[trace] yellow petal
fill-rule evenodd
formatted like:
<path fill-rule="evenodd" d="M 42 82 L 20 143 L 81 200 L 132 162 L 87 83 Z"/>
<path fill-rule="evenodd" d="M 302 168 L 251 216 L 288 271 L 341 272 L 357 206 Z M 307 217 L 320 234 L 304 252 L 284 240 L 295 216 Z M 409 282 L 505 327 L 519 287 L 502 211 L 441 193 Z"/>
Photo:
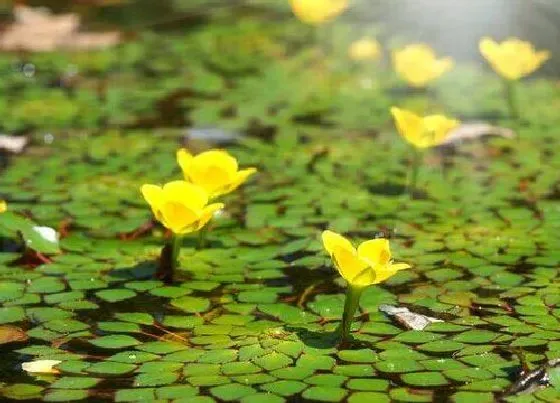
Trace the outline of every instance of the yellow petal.
<path fill-rule="evenodd" d="M 394 275 L 400 270 L 406 269 L 410 267 L 408 264 L 401 263 L 395 264 L 388 263 L 386 265 L 375 268 L 375 281 L 371 284 L 378 284 L 385 281 Z"/>
<path fill-rule="evenodd" d="M 393 107 L 391 110 L 391 114 L 393 115 L 398 132 L 403 138 L 416 147 L 422 147 L 423 145 L 421 138 L 423 127 L 423 121 L 421 117 L 409 111 Z"/>
<path fill-rule="evenodd" d="M 349 49 L 349 54 L 350 58 L 356 61 L 372 60 L 379 57 L 381 51 L 379 43 L 375 40 L 370 38 L 364 38 L 359 40 L 352 43 Z"/>
<path fill-rule="evenodd" d="M 392 270 L 398 271 L 410 268 L 411 267 L 409 264 L 403 263 L 392 263 L 391 266 Z"/>
<path fill-rule="evenodd" d="M 459 125 L 459 121 L 452 119 L 450 119 L 442 115 L 431 115 L 423 118 L 423 127 L 422 145 L 425 147 L 430 147 L 442 144 L 454 128 L 455 128 Z"/>
<path fill-rule="evenodd" d="M 178 163 L 186 179 L 188 179 L 191 165 L 193 158 L 192 154 L 189 153 L 187 149 L 182 148 L 177 151 L 176 156 L 177 163 Z"/>
<path fill-rule="evenodd" d="M 480 40 L 479 45 L 479 49 L 481 53 L 486 59 L 490 60 L 496 55 L 499 50 L 499 46 L 496 42 L 491 39 L 487 37 L 485 37 Z"/>
<path fill-rule="evenodd" d="M 319 24 L 335 17 L 344 11 L 348 5 L 348 0 L 290 0 L 290 5 L 295 16 L 303 22 L 311 24 Z"/>
<path fill-rule="evenodd" d="M 257 168 L 246 168 L 248 169 L 241 170 L 235 175 L 235 179 L 230 189 L 230 190 L 234 190 L 235 189 L 245 182 L 250 176 L 257 172 Z"/>
<path fill-rule="evenodd" d="M 550 52 L 545 50 L 546 51 L 542 51 L 536 52 L 535 58 L 536 58 L 538 66 L 539 66 L 545 62 L 549 59 L 551 55 Z"/>
<path fill-rule="evenodd" d="M 4 200 L 0 200 L 0 213 L 5 213 L 3 212 L 7 211 L 7 204 Z"/>
<path fill-rule="evenodd" d="M 375 239 L 363 242 L 359 246 L 357 251 L 359 257 L 367 261 L 371 267 L 375 267 L 378 265 L 384 265 L 388 264 L 391 259 L 391 254 L 389 242 L 387 239 L 381 239 Z"/>
<path fill-rule="evenodd" d="M 479 47 L 482 54 L 497 73 L 508 80 L 517 80 L 532 73 L 536 70 L 548 59 L 549 55 L 548 51 L 543 51 L 537 52 L 534 47 L 530 42 L 520 40 L 516 38 L 510 38 L 499 44 L 488 38 L 484 38 L 479 42 Z"/>
<path fill-rule="evenodd" d="M 454 65 L 454 63 L 453 59 L 449 57 L 446 57 L 441 59 L 436 62 L 437 67 L 436 68 L 436 75 L 439 76 L 448 71 L 451 70 Z"/>
<path fill-rule="evenodd" d="M 322 237 L 324 246 L 334 262 L 337 269 L 342 277 L 351 284 L 354 284 L 353 279 L 365 269 L 367 268 L 368 264 L 359 258 L 356 250 L 347 239 L 336 233 L 327 230 L 322 233 Z"/>
<path fill-rule="evenodd" d="M 365 268 L 352 278 L 349 282 L 352 286 L 362 287 L 366 287 L 373 284 L 376 284 L 376 274 L 371 266 L 368 266 Z"/>
<path fill-rule="evenodd" d="M 218 167 L 227 173 L 228 175 L 233 176 L 237 172 L 238 168 L 238 164 L 235 158 L 225 151 L 221 150 L 210 150 L 201 153 L 197 155 L 193 158 L 193 168 L 196 167 L 200 169 L 208 167 Z"/>
<path fill-rule="evenodd" d="M 216 211 L 223 209 L 224 205 L 223 203 L 213 203 L 215 204 L 208 205 L 203 211 L 199 219 L 199 221 L 196 229 L 199 230 L 207 224 L 213 216 Z"/>
<path fill-rule="evenodd" d="M 183 203 L 172 201 L 165 201 L 161 207 L 162 223 L 170 230 L 177 234 L 185 233 L 198 222 L 200 216 L 197 212 L 190 209 Z"/>
<path fill-rule="evenodd" d="M 164 199 L 168 202 L 170 201 L 183 204 L 191 210 L 200 212 L 208 202 L 208 195 L 203 188 L 194 184 L 183 181 L 173 181 L 165 184 L 163 190 Z"/>
<path fill-rule="evenodd" d="M 155 215 L 158 220 L 160 220 L 160 207 L 164 201 L 164 197 L 162 188 L 158 186 L 150 184 L 146 184 L 141 187 L 141 191 L 145 199 L 150 206 L 154 215 Z"/>
<path fill-rule="evenodd" d="M 393 62 L 396 73 L 409 83 L 408 84 L 414 87 L 424 87 L 431 81 L 439 77 L 453 66 L 453 62 L 451 58 L 437 59 L 434 51 L 427 44 L 411 44 L 400 50 L 393 52 Z"/>
<path fill-rule="evenodd" d="M 228 189 L 232 184 L 236 176 L 238 167 L 237 160 L 226 152 L 218 150 L 211 150 L 202 153 L 194 157 L 190 165 L 188 176 L 192 182 L 202 187 L 207 191 L 209 195 L 214 196 L 228 192 Z"/>
<path fill-rule="evenodd" d="M 339 234 L 329 230 L 322 231 L 322 239 L 324 247 L 329 254 L 332 254 L 338 248 L 346 249 L 348 250 L 355 251 L 355 250 L 350 241 Z"/>

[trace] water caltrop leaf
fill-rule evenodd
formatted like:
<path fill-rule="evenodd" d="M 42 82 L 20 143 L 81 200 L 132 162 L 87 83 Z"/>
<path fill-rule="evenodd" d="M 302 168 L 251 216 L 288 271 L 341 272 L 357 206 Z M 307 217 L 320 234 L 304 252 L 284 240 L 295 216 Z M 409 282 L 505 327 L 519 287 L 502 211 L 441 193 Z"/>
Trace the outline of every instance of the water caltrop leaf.
<path fill-rule="evenodd" d="M 90 343 L 98 347 L 108 349 L 120 349 L 125 347 L 136 346 L 142 343 L 130 335 L 108 335 L 106 336 L 102 336 L 95 339 L 89 340 Z"/>
<path fill-rule="evenodd" d="M 85 389 L 94 387 L 100 380 L 99 378 L 85 377 L 62 377 L 54 382 L 51 386 L 52 388 L 61 389 Z"/>
<path fill-rule="evenodd" d="M 171 305 L 184 311 L 190 313 L 198 313 L 206 311 L 209 308 L 210 304 L 208 300 L 203 298 L 194 297 L 188 296 L 184 296 L 171 300 Z"/>
<path fill-rule="evenodd" d="M 151 387 L 155 386 L 166 385 L 174 383 L 180 376 L 178 373 L 168 372 L 145 372 L 137 375 L 134 380 L 134 386 L 139 387 Z"/>

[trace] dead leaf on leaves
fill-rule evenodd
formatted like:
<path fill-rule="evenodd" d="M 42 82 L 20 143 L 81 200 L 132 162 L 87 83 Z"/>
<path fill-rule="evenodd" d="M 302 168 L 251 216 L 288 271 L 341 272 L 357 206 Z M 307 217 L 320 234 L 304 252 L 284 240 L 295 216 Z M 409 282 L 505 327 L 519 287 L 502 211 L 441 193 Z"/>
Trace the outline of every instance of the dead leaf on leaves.
<path fill-rule="evenodd" d="M 544 364 L 533 370 L 524 370 L 519 374 L 519 378 L 511 386 L 506 392 L 506 396 L 508 396 L 525 393 L 531 393 L 538 389 L 551 386 L 557 386 L 555 380 L 551 380 L 551 372 L 560 370 L 560 359 L 554 359 L 544 363 Z"/>
<path fill-rule="evenodd" d="M 19 327 L 8 325 L 2 325 L 0 328 L 0 345 L 15 342 L 20 342 L 27 341 L 28 337 L 25 331 Z"/>
<path fill-rule="evenodd" d="M 388 305 L 380 305 L 379 310 L 396 319 L 397 322 L 410 329 L 415 330 L 422 330 L 431 323 L 438 322 L 444 322 L 441 320 L 412 312 L 406 307 L 399 307 Z"/>
<path fill-rule="evenodd" d="M 450 133 L 443 145 L 450 145 L 458 143 L 464 140 L 470 140 L 485 136 L 498 136 L 506 138 L 515 138 L 515 133 L 510 129 L 492 125 L 481 122 L 479 123 L 468 123 L 462 124 Z"/>
<path fill-rule="evenodd" d="M 28 138 L 21 136 L 12 136 L 8 135 L 0 134 L 0 150 L 5 150 L 11 153 L 18 154 L 22 152 L 28 142 Z"/>
<path fill-rule="evenodd" d="M 120 34 L 116 32 L 92 33 L 82 33 L 78 31 L 80 26 L 80 19 L 78 15 L 73 13 L 54 15 L 44 8 L 34 8 L 21 5 L 15 5 L 13 10 L 15 22 L 6 29 L 0 37 L 0 49 L 9 51 L 24 50 L 35 52 L 43 52 L 61 49 L 82 50 L 105 48 L 115 45 L 120 41 Z"/>

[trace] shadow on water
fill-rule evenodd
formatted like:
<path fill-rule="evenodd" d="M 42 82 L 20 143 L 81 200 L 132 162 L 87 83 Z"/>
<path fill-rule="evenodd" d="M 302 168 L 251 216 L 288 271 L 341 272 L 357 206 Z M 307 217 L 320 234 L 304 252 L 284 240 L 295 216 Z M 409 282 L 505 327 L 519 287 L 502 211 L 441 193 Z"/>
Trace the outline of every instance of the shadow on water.
<path fill-rule="evenodd" d="M 312 331 L 306 328 L 288 325 L 284 327 L 286 331 L 289 332 L 295 333 L 298 337 L 306 346 L 318 349 L 330 349 L 336 347 L 339 342 L 339 334 L 338 329 L 333 331 L 327 332 L 323 330 L 319 331 Z"/>
<path fill-rule="evenodd" d="M 342 341 L 341 343 L 339 326 L 334 331 L 327 331 L 323 330 L 319 331 L 315 331 L 302 327 L 287 325 L 283 328 L 288 332 L 296 334 L 301 341 L 308 347 L 321 350 L 328 350 L 333 348 L 346 349 L 361 349 L 372 348 L 371 344 L 366 342 L 357 340 L 351 335 L 349 340 Z"/>
<path fill-rule="evenodd" d="M 127 280 L 136 279 L 148 279 L 153 278 L 157 270 L 157 261 L 151 260 L 147 260 L 139 263 L 133 266 L 124 268 L 116 268 L 110 272 L 111 276 L 117 279 Z"/>

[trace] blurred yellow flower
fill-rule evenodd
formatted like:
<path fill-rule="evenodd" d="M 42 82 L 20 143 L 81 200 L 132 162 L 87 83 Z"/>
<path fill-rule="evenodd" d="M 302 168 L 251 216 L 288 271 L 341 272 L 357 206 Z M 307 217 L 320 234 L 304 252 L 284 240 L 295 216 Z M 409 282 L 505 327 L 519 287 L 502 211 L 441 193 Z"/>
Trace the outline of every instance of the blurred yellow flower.
<path fill-rule="evenodd" d="M 7 203 L 3 200 L 0 199 L 0 213 L 5 213 L 3 212 L 7 211 Z"/>
<path fill-rule="evenodd" d="M 209 197 L 204 189 L 194 184 L 183 181 L 173 181 L 166 184 L 162 187 L 150 184 L 146 184 L 141 187 L 141 191 L 145 199 L 151 207 L 155 218 L 175 234 L 183 234 L 199 230 L 212 218 L 214 212 L 224 207 L 223 203 L 216 203 L 208 205 Z"/>
<path fill-rule="evenodd" d="M 517 80 L 530 74 L 538 69 L 544 62 L 550 58 L 550 51 L 537 51 L 530 42 L 520 40 L 516 38 L 510 38 L 501 43 L 498 43 L 487 37 L 480 40 L 479 46 L 480 52 L 498 74 L 509 80 Z"/>
<path fill-rule="evenodd" d="M 219 150 L 212 150 L 206 151 L 194 156 L 185 149 L 180 149 L 177 153 L 177 161 L 182 170 L 186 180 L 203 188 L 211 198 L 228 193 L 234 190 L 249 178 L 248 177 L 256 172 L 256 168 L 250 168 L 239 170 L 237 160 L 225 151 Z"/>
<path fill-rule="evenodd" d="M 290 0 L 290 4 L 293 12 L 296 17 L 303 22 L 310 24 L 320 24 L 334 18 L 343 12 L 348 6 L 349 0 Z"/>
<path fill-rule="evenodd" d="M 425 148 L 437 146 L 443 143 L 452 130 L 461 123 L 457 120 L 448 118 L 442 115 L 431 115 L 424 117 L 419 116 L 409 111 L 394 107 L 390 109 L 399 133 L 404 139 L 417 148 Z"/>
<path fill-rule="evenodd" d="M 356 41 L 351 44 L 349 50 L 349 54 L 350 58 L 356 61 L 360 61 L 373 60 L 378 59 L 381 53 L 381 47 L 379 43 L 374 39 L 366 37 Z"/>
<path fill-rule="evenodd" d="M 414 87 L 424 87 L 430 82 L 438 78 L 453 67 L 453 60 L 448 57 L 437 59 L 435 53 L 432 48 L 425 44 L 411 44 L 400 50 L 393 52 L 393 62 L 396 73 Z"/>
<path fill-rule="evenodd" d="M 366 241 L 361 243 L 356 250 L 349 240 L 334 232 L 327 230 L 322 233 L 322 238 L 324 247 L 331 257 L 341 276 L 353 287 L 357 287 L 362 288 L 371 285 L 380 283 L 388 279 L 399 271 L 411 267 L 407 264 L 403 263 L 393 263 L 388 239 L 375 239 Z"/>

